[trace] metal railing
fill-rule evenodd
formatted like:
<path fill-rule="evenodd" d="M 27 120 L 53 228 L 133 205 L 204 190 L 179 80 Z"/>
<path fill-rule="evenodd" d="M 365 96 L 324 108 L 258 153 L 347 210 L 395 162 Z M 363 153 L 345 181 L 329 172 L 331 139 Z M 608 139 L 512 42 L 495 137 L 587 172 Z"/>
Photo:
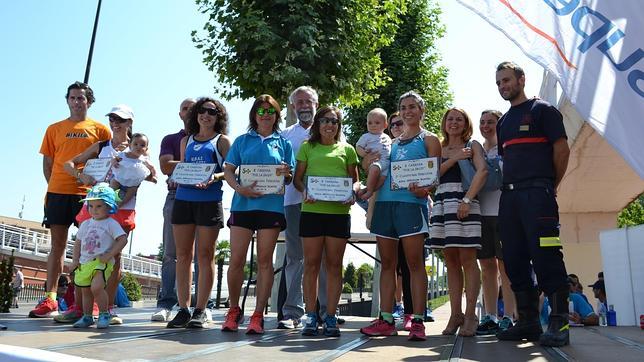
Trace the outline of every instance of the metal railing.
<path fill-rule="evenodd" d="M 0 248 L 6 250 L 14 250 L 17 255 L 23 254 L 37 256 L 46 258 L 51 249 L 51 244 L 50 235 L 10 225 L 0 224 Z M 121 259 L 121 267 L 124 272 L 128 272 L 135 275 L 161 278 L 161 262 L 137 256 L 122 254 Z M 65 262 L 71 262 L 73 254 L 74 244 L 74 240 L 68 240 L 66 248 Z"/>

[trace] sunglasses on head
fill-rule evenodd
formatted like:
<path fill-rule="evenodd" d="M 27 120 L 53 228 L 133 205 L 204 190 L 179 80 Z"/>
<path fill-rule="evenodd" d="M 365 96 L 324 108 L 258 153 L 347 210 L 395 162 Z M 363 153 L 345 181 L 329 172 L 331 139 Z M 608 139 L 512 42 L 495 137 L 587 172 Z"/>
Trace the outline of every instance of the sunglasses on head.
<path fill-rule="evenodd" d="M 403 126 L 403 121 L 401 120 L 394 122 L 391 123 L 391 127 L 399 127 Z"/>
<path fill-rule="evenodd" d="M 215 108 L 209 108 L 201 107 L 198 113 L 200 114 L 207 113 L 212 116 L 215 116 L 219 114 L 219 110 Z"/>
<path fill-rule="evenodd" d="M 339 124 L 339 120 L 337 118 L 325 117 L 320 117 L 319 120 L 320 124 L 327 124 L 331 123 L 331 124 L 335 125 Z"/>
<path fill-rule="evenodd" d="M 108 116 L 108 118 L 110 122 L 122 123 L 126 123 L 128 120 L 129 119 L 124 119 L 116 115 L 112 114 Z"/>
<path fill-rule="evenodd" d="M 260 116 L 264 116 L 267 112 L 269 115 L 273 115 L 276 113 L 276 109 L 272 107 L 268 108 L 263 108 L 259 107 L 261 108 L 257 108 L 256 113 Z"/>

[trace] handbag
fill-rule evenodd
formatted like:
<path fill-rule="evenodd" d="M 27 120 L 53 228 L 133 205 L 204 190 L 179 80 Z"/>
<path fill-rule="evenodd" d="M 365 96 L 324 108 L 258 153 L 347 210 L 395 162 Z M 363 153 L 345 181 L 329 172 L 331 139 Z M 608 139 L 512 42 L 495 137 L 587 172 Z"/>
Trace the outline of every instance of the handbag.
<path fill-rule="evenodd" d="M 488 173 L 486 181 L 479 192 L 483 192 L 496 191 L 500 189 L 503 183 L 502 171 L 499 163 L 500 159 L 498 156 L 492 159 L 485 158 Z M 471 159 L 467 159 L 463 160 L 459 160 L 458 163 L 461 174 L 461 181 L 464 192 L 465 191 L 469 190 L 476 171 Z M 471 147 L 471 141 L 468 141 L 465 147 Z"/>

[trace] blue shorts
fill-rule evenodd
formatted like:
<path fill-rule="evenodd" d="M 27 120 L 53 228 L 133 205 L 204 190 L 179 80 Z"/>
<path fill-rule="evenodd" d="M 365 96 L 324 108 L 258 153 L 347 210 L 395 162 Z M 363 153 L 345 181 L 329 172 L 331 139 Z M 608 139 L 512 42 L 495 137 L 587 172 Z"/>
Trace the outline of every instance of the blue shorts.
<path fill-rule="evenodd" d="M 381 237 L 392 239 L 399 239 L 405 237 L 422 234 L 426 237 L 429 235 L 428 218 L 427 206 L 422 204 L 390 201 L 385 201 L 381 202 L 376 202 L 375 205 L 371 225 L 371 233 Z"/>

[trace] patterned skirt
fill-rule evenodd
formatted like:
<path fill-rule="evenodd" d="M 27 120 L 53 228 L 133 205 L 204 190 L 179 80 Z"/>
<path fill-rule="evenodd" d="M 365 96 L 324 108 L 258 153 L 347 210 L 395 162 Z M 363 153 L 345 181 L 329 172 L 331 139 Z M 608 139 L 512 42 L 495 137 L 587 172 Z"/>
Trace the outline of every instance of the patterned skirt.
<path fill-rule="evenodd" d="M 430 220 L 431 225 L 430 232 L 430 244 L 432 248 L 442 249 L 448 247 L 469 247 L 481 249 L 481 225 L 480 204 L 476 198 L 471 201 L 469 214 L 467 218 L 460 220 L 457 217 L 457 210 L 460 203 L 465 194 L 463 190 L 461 182 L 447 182 L 439 185 L 436 191 L 433 207 Z"/>

